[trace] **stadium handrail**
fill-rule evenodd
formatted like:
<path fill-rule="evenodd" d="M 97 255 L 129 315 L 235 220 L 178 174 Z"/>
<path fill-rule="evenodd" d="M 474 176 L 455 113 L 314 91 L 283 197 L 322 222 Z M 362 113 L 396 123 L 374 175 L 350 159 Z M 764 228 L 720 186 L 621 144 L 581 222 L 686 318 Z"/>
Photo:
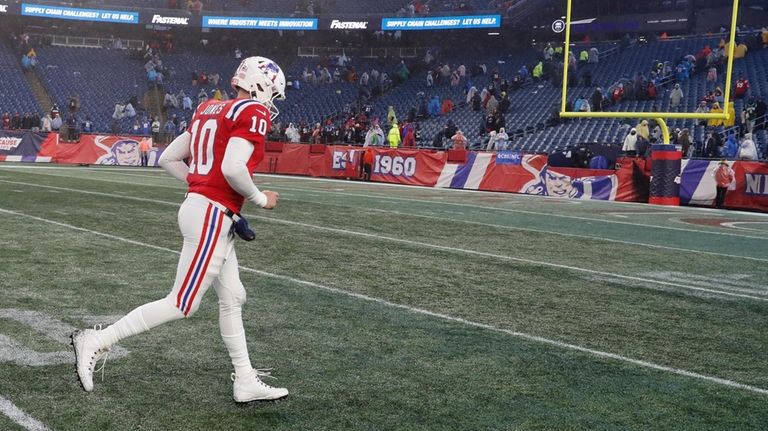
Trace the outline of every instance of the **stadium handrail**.
<path fill-rule="evenodd" d="M 96 48 L 112 48 L 117 38 L 104 38 L 85 36 L 74 36 L 58 35 L 43 33 L 27 33 L 31 36 L 50 39 L 53 46 L 75 47 Z M 143 40 L 127 39 L 120 38 L 123 44 L 124 49 L 128 49 L 143 48 L 145 44 Z"/>

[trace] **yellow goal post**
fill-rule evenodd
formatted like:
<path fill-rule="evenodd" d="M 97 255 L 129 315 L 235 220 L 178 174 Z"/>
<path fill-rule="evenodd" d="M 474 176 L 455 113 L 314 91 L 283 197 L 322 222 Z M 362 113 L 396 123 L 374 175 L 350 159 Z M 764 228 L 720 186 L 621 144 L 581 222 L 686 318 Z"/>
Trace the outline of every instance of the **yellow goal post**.
<path fill-rule="evenodd" d="M 656 120 L 661 128 L 664 144 L 670 144 L 669 131 L 664 119 L 728 119 L 728 108 L 730 100 L 731 83 L 733 66 L 733 57 L 735 45 L 735 38 L 737 31 L 737 23 L 739 0 L 733 0 L 733 5 L 728 50 L 726 78 L 724 94 L 723 113 L 699 113 L 661 112 L 622 112 L 618 111 L 598 112 L 572 112 L 566 111 L 566 104 L 568 85 L 568 62 L 570 50 L 570 40 L 572 0 L 567 0 L 566 12 L 562 91 L 560 113 L 560 117 L 573 118 L 651 118 Z"/>

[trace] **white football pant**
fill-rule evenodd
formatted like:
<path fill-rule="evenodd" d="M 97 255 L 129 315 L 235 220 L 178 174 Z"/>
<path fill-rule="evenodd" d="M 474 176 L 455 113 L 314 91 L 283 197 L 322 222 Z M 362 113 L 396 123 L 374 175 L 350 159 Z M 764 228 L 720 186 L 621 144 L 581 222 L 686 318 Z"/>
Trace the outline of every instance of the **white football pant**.
<path fill-rule="evenodd" d="M 240 280 L 237 259 L 234 247 L 234 235 L 230 234 L 232 219 L 225 214 L 226 208 L 198 194 L 189 193 L 178 212 L 178 224 L 184 239 L 179 259 L 174 286 L 169 294 L 163 299 L 140 306 L 114 324 L 99 332 L 102 347 L 106 348 L 127 337 L 143 332 L 166 322 L 192 316 L 196 312 L 205 293 L 212 284 L 219 298 L 219 315 L 220 331 L 238 375 L 243 375 L 252 369 L 248 355 L 241 310 L 246 298 L 246 292 Z"/>

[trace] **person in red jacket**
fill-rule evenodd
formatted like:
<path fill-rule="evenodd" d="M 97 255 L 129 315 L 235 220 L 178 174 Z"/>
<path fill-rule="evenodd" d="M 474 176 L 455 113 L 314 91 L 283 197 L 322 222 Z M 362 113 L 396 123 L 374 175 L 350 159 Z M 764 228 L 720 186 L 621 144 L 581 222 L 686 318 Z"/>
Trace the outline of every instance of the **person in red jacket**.
<path fill-rule="evenodd" d="M 735 176 L 734 172 L 725 160 L 719 161 L 719 163 L 713 174 L 716 182 L 716 199 L 715 204 L 716 208 L 722 208 L 725 200 L 726 194 L 730 185 L 734 180 Z"/>
<path fill-rule="evenodd" d="M 749 82 L 743 75 L 740 75 L 739 79 L 736 81 L 734 89 L 734 98 L 740 99 L 745 97 L 750 87 Z"/>

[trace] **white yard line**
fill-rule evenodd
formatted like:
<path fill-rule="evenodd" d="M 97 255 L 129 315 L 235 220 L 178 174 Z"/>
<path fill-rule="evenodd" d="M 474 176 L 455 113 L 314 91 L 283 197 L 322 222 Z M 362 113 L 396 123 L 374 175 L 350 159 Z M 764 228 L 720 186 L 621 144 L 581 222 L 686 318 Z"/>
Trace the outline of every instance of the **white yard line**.
<path fill-rule="evenodd" d="M 768 262 L 768 258 L 761 258 L 708 251 L 652 244 L 587 235 L 574 234 L 540 229 L 533 229 L 452 218 L 448 221 L 510 230 L 557 235 L 567 237 L 597 240 L 607 242 L 647 247 L 651 248 L 710 255 L 751 260 L 762 262 Z M 392 210 L 373 208 L 355 207 L 359 210 L 364 211 L 379 212 L 445 221 L 444 217 Z M 173 189 L 181 192 L 185 189 L 180 185 L 176 186 L 164 184 L 142 184 L 131 185 Z M 20 182 L 0 179 L 0 182 L 46 188 L 54 190 L 58 187 L 30 183 Z M 85 180 L 121 184 L 126 184 L 123 181 L 99 178 L 77 178 Z M 326 202 L 309 201 L 317 204 L 345 206 L 340 204 L 330 204 Z M 50 176 L 72 178 L 71 176 L 45 174 Z M 747 236 L 747 238 L 755 239 L 755 237 Z M 278 188 L 285 188 L 279 185 Z M 142 175 L 140 177 L 150 177 Z M 457 213 L 463 215 L 467 214 Z"/>
<path fill-rule="evenodd" d="M 346 235 L 363 237 L 444 251 L 473 255 L 540 266 L 550 267 L 594 275 L 635 282 L 647 283 L 724 296 L 762 301 L 768 301 L 768 297 L 749 295 L 696 286 L 670 282 L 656 279 L 625 275 L 554 263 L 473 250 L 434 244 L 381 235 L 323 226 L 250 214 L 244 214 L 248 217 L 276 223 L 296 226 Z M 91 191 L 61 187 L 22 183 L 30 186 L 48 189 L 49 188 L 76 193 L 167 205 L 178 206 L 180 202 L 176 202 Z M 638 288 L 650 289 L 639 284 Z M 8 182 L 1 179 L 0 182 Z"/>
<path fill-rule="evenodd" d="M 15 423 L 27 430 L 32 431 L 50 431 L 50 428 L 46 427 L 43 423 L 30 416 L 15 405 L 8 399 L 0 395 L 0 412 L 11 419 Z"/>
<path fill-rule="evenodd" d="M 247 272 L 325 291 L 353 298 L 407 311 L 414 314 L 424 315 L 460 324 L 503 334 L 537 343 L 544 344 L 562 349 L 576 351 L 600 358 L 613 360 L 631 364 L 641 367 L 670 373 L 722 386 L 739 389 L 762 395 L 768 395 L 768 390 L 722 378 L 702 374 L 678 368 L 662 365 L 617 354 L 593 349 L 569 343 L 498 327 L 402 304 L 398 304 L 382 299 L 336 288 L 309 281 L 294 278 L 289 276 L 271 273 L 247 267 L 240 265 L 240 269 Z M 179 255 L 179 251 L 130 239 L 79 227 L 10 210 L 0 208 L 0 212 L 98 236 L 152 249 Z"/>
<path fill-rule="evenodd" d="M 528 199 L 552 199 L 564 201 L 570 203 L 582 203 L 628 205 L 642 208 L 646 211 L 653 212 L 655 207 L 646 203 L 611 201 L 576 201 L 567 198 L 474 190 L 452 189 L 385 183 L 362 182 L 325 178 L 302 177 L 268 174 L 255 174 L 254 177 L 275 178 L 302 181 L 310 181 L 340 183 L 358 186 L 390 187 L 425 190 L 435 192 L 485 194 L 497 196 L 509 195 L 510 197 Z M 719 235 L 752 238 L 756 237 L 736 233 L 700 230 L 605 219 L 585 217 L 554 213 L 462 203 L 428 200 L 427 202 L 437 204 L 489 210 L 511 213 L 517 213 L 605 223 L 627 225 L 667 230 L 691 232 Z M 424 203 L 423 199 L 359 193 L 348 191 L 341 192 L 330 190 L 309 189 L 278 185 L 276 187 L 288 190 L 341 195 L 407 202 Z M 760 217 L 768 217 L 768 213 L 757 213 L 733 210 L 722 210 L 693 207 L 670 207 L 658 207 L 659 211 L 675 211 L 675 214 L 684 215 L 688 212 L 694 211 L 722 215 L 736 215 Z M 110 171 L 121 172 L 162 172 L 155 169 L 113 168 L 78 168 L 85 170 L 109 173 Z M 47 167 L 39 166 L 8 166 L 7 168 L 68 170 L 79 169 L 75 167 Z M 144 177 L 159 178 L 153 175 Z"/>

